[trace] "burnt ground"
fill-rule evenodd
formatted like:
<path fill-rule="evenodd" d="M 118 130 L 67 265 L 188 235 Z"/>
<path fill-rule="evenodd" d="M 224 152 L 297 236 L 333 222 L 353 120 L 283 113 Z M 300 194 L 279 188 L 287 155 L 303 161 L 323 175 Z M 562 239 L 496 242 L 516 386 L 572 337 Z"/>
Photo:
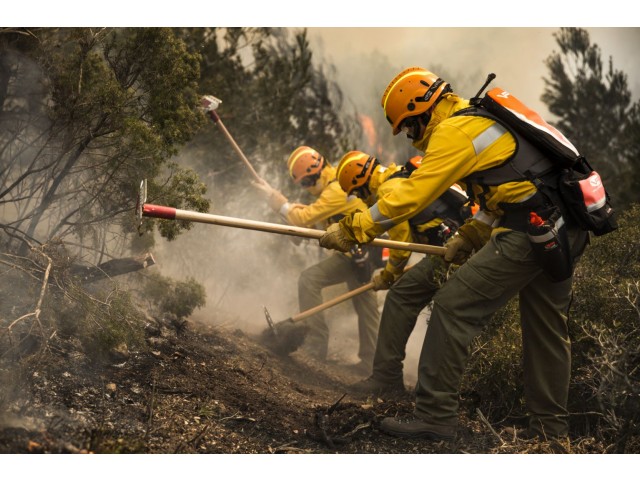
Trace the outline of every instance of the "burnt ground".
<path fill-rule="evenodd" d="M 0 401 L 0 453 L 156 453 L 279 454 L 480 453 L 603 453 L 603 447 L 590 438 L 573 439 L 565 445 L 521 440 L 507 430 L 491 425 L 463 403 L 458 438 L 452 442 L 396 439 L 378 430 L 379 421 L 386 416 L 409 414 L 413 407 L 412 394 L 402 398 L 359 398 L 347 393 L 347 385 L 364 377 L 348 371 L 343 365 L 315 363 L 300 352 L 283 357 L 264 347 L 260 342 L 238 330 L 226 330 L 191 322 L 180 334 L 166 330 L 147 333 L 148 350 L 132 352 L 118 361 L 95 364 L 71 342 L 52 338 L 46 349 L 18 362 L 0 364 L 0 377 L 5 389 Z"/>

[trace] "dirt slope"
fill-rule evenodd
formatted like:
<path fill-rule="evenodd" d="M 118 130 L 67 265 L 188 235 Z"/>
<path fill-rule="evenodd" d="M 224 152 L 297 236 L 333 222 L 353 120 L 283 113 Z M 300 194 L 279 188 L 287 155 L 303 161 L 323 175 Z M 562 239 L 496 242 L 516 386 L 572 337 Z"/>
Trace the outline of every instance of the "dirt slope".
<path fill-rule="evenodd" d="M 52 338 L 47 351 L 32 359 L 16 374 L 15 364 L 3 364 L 0 374 L 6 388 L 0 403 L 7 408 L 0 415 L 0 453 L 358 453 L 505 453 L 558 451 L 558 445 L 522 441 L 501 430 L 491 431 L 488 424 L 464 406 L 457 440 L 453 442 L 396 439 L 379 431 L 377 426 L 382 417 L 410 413 L 414 405 L 410 393 L 404 399 L 358 398 L 346 393 L 349 384 L 362 378 L 337 365 L 315 363 L 298 352 L 288 357 L 278 356 L 241 331 L 223 330 L 192 322 L 180 335 L 165 329 L 148 333 L 149 352 L 132 352 L 120 362 L 95 365 L 75 345 Z M 599 446 L 581 438 L 564 447 L 570 451 L 598 452 Z"/>

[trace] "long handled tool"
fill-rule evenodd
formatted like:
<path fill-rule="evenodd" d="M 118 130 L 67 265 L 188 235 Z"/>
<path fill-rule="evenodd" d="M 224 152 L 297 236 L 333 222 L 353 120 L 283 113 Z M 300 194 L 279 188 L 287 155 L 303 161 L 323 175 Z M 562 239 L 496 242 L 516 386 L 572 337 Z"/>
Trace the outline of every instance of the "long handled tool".
<path fill-rule="evenodd" d="M 288 354 L 294 351 L 301 345 L 306 333 L 306 327 L 297 326 L 296 323 L 315 314 L 345 301 L 369 290 L 374 287 L 374 282 L 370 282 L 355 289 L 286 319 L 275 323 L 265 305 L 264 312 L 269 328 L 263 332 L 262 338 L 271 348 L 279 353 Z"/>
<path fill-rule="evenodd" d="M 210 117 L 214 124 L 217 124 L 220 128 L 238 154 L 258 182 L 264 182 L 258 174 L 231 135 L 223 123 L 216 111 L 219 106 L 222 102 L 221 100 L 211 95 L 201 97 L 201 104 L 206 114 Z"/>
<path fill-rule="evenodd" d="M 178 209 L 171 207 L 144 203 L 146 199 L 146 183 L 143 179 L 141 186 L 141 192 L 138 200 L 137 213 L 139 221 L 144 217 L 149 217 L 173 220 L 183 220 L 259 231 L 315 239 L 319 239 L 325 234 L 325 230 L 319 230 L 280 224 L 209 214 L 186 210 Z M 444 255 L 446 249 L 442 247 L 376 238 L 370 244 L 376 246 L 427 254 Z"/>
<path fill-rule="evenodd" d="M 369 290 L 374 287 L 374 283 L 370 282 L 357 288 L 298 314 L 276 323 L 272 319 L 265 305 L 264 308 L 265 317 L 269 326 L 262 334 L 261 337 L 262 342 L 272 350 L 277 353 L 283 355 L 287 355 L 295 351 L 301 346 L 308 331 L 308 326 L 296 323 L 302 320 L 322 311 L 345 301 Z"/>
<path fill-rule="evenodd" d="M 287 355 L 298 349 L 302 344 L 307 331 L 306 326 L 296 325 L 296 323 L 313 315 L 341 303 L 373 288 L 376 284 L 372 281 L 334 298 L 328 301 L 281 321 L 274 323 L 266 307 L 264 307 L 264 312 L 269 328 L 262 333 L 262 339 L 264 343 L 277 353 Z M 412 266 L 405 268 L 404 272 L 408 271 Z"/>

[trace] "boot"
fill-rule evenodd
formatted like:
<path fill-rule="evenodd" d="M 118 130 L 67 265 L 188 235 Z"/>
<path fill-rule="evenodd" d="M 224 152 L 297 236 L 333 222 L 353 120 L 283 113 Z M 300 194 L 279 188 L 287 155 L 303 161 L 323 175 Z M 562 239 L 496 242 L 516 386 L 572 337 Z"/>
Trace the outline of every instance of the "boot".
<path fill-rule="evenodd" d="M 349 390 L 354 393 L 357 393 L 371 395 L 393 395 L 400 396 L 406 394 L 407 391 L 402 380 L 395 381 L 390 383 L 381 381 L 372 376 L 371 376 L 366 379 L 355 383 L 349 386 Z"/>
<path fill-rule="evenodd" d="M 456 427 L 448 425 L 440 425 L 429 423 L 414 416 L 404 418 L 388 417 L 383 419 L 380 425 L 380 429 L 384 432 L 394 436 L 409 438 L 425 438 L 438 441 L 443 440 L 449 441 L 455 439 L 456 433 Z"/>
<path fill-rule="evenodd" d="M 371 362 L 366 362 L 361 360 L 360 362 L 352 364 L 345 365 L 345 368 L 349 371 L 357 375 L 362 376 L 367 376 L 371 374 L 372 369 Z"/>

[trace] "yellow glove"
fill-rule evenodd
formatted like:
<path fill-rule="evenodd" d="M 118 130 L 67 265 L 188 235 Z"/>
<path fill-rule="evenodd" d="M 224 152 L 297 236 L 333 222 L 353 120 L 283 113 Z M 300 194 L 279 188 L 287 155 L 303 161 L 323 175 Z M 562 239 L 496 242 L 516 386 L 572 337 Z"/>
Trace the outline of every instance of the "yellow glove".
<path fill-rule="evenodd" d="M 324 235 L 319 240 L 320 247 L 337 250 L 343 252 L 348 252 L 356 245 L 356 241 L 344 230 L 341 227 L 340 223 L 332 223 L 327 229 Z"/>
<path fill-rule="evenodd" d="M 260 193 L 266 200 L 268 204 L 274 211 L 278 212 L 283 205 L 288 202 L 288 199 L 280 192 L 269 185 L 266 181 L 262 180 L 261 182 L 256 181 L 252 182 L 253 186 L 254 186 L 258 189 Z"/>
<path fill-rule="evenodd" d="M 374 277 L 372 281 L 374 282 L 373 290 L 377 291 L 380 290 L 388 290 L 396 281 L 398 277 L 391 272 L 385 269 L 381 271 L 376 275 Z"/>
<path fill-rule="evenodd" d="M 444 257 L 445 262 L 460 265 L 466 262 L 472 253 L 481 249 L 487 242 L 490 239 L 492 227 L 483 222 L 474 219 L 470 219 L 458 229 L 458 230 L 445 244 L 446 251 Z"/>

